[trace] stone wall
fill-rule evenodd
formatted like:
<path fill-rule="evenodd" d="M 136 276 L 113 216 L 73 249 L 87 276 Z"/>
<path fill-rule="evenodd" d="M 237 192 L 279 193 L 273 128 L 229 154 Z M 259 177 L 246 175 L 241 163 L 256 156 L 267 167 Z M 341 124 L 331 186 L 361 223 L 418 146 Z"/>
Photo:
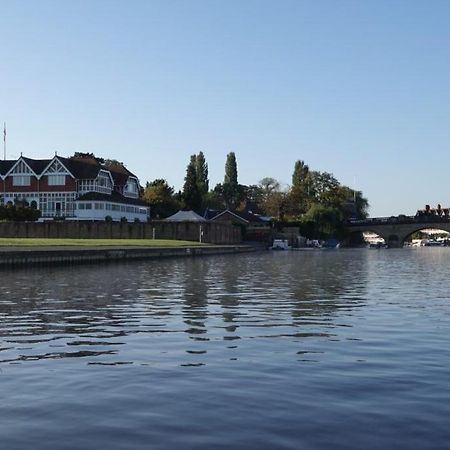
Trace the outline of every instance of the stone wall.
<path fill-rule="evenodd" d="M 37 238 L 64 238 L 87 239 L 153 239 L 174 239 L 194 241 L 199 241 L 202 232 L 202 242 L 216 244 L 237 244 L 241 242 L 241 230 L 233 225 L 211 222 L 202 223 L 188 222 L 176 222 L 154 221 L 146 223 L 134 223 L 75 221 L 50 221 L 41 223 L 33 222 L 0 222 L 0 237 Z"/>

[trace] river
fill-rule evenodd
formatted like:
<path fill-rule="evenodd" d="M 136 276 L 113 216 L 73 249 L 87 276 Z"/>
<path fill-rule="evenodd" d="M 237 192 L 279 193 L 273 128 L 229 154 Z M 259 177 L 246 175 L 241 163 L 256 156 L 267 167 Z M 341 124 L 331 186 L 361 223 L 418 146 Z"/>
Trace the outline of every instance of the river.
<path fill-rule="evenodd" d="M 417 249 L 266 252 L 242 255 L 65 267 L 47 267 L 0 271 L 0 448 L 9 449 L 322 449 L 447 449 L 450 441 L 450 248 L 422 248 Z"/>

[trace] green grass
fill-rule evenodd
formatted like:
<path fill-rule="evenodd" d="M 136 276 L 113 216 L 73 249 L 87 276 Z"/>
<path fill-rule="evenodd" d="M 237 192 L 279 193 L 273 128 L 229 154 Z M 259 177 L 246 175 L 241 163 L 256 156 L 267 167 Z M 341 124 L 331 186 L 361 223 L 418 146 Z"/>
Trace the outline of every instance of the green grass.
<path fill-rule="evenodd" d="M 163 247 L 188 247 L 205 245 L 198 242 L 177 240 L 167 240 L 157 239 L 153 240 L 149 239 L 64 239 L 21 238 L 0 238 L 0 247 L 23 246 L 31 246 L 33 247 L 48 246 L 130 246 Z"/>

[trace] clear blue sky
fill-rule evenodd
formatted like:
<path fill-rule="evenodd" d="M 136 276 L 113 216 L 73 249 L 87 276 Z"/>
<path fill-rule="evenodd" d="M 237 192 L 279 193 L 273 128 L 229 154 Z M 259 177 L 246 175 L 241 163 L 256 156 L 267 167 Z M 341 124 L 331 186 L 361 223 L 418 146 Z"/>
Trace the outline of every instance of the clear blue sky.
<path fill-rule="evenodd" d="M 236 152 L 240 184 L 254 184 L 268 175 L 288 186 L 296 159 L 302 159 L 313 169 L 332 172 L 341 182 L 363 191 L 371 205 L 370 215 L 412 214 L 426 203 L 450 206 L 450 1 L 342 0 L 281 1 L 243 0 L 211 1 L 139 1 L 67 0 L 41 1 L 1 0 L 0 21 L 0 122 L 7 121 L 7 158 L 23 155 L 35 158 L 50 158 L 56 150 L 62 156 L 70 156 L 75 151 L 90 151 L 99 156 L 119 159 L 144 182 L 163 177 L 177 189 L 181 189 L 189 156 L 203 150 L 209 165 L 211 186 L 222 181 L 227 152 Z"/>

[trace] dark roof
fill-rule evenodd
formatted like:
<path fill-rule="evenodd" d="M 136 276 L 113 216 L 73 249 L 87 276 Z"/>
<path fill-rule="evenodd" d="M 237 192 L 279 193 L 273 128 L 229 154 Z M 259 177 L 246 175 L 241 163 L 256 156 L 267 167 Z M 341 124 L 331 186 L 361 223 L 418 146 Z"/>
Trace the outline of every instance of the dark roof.
<path fill-rule="evenodd" d="M 107 201 L 117 203 L 132 205 L 148 207 L 148 203 L 145 202 L 139 199 L 131 198 L 126 197 L 115 191 L 113 191 L 111 195 L 107 194 L 100 193 L 94 192 L 89 192 L 79 197 L 76 201 Z"/>
<path fill-rule="evenodd" d="M 110 171 L 115 185 L 118 186 L 124 186 L 127 182 L 129 176 L 138 178 L 123 165 L 111 163 L 103 164 L 95 158 L 87 157 L 72 157 L 68 158 L 57 156 L 60 161 L 75 178 L 80 179 L 96 179 L 100 170 Z M 38 160 L 25 157 L 21 157 L 26 164 L 31 168 L 36 175 L 40 175 L 53 159 L 46 159 Z M 4 175 L 16 164 L 18 160 L 2 160 L 0 163 L 0 175 Z"/>
<path fill-rule="evenodd" d="M 114 184 L 118 186 L 125 186 L 129 176 L 137 178 L 134 174 L 129 171 L 125 166 L 118 164 L 104 164 L 104 169 L 110 171 L 114 181 Z"/>
<path fill-rule="evenodd" d="M 95 179 L 97 176 L 101 168 L 101 166 L 99 162 L 93 158 L 64 158 L 58 156 L 58 158 L 65 167 L 71 172 L 73 176 L 79 179 Z"/>
<path fill-rule="evenodd" d="M 0 173 L 1 175 L 5 175 L 13 166 L 17 161 L 18 160 L 1 160 L 0 163 Z"/>
<path fill-rule="evenodd" d="M 22 159 L 31 169 L 37 175 L 39 175 L 48 165 L 48 164 L 53 160 L 49 159 L 38 160 L 25 157 L 22 157 Z"/>
<path fill-rule="evenodd" d="M 221 216 L 228 212 L 244 220 L 244 221 L 263 224 L 267 224 L 270 223 L 271 219 L 267 217 L 261 216 L 250 211 L 239 211 L 223 210 L 207 209 L 204 214 L 204 217 L 209 220 L 215 220 L 220 218 L 217 216 Z"/>

